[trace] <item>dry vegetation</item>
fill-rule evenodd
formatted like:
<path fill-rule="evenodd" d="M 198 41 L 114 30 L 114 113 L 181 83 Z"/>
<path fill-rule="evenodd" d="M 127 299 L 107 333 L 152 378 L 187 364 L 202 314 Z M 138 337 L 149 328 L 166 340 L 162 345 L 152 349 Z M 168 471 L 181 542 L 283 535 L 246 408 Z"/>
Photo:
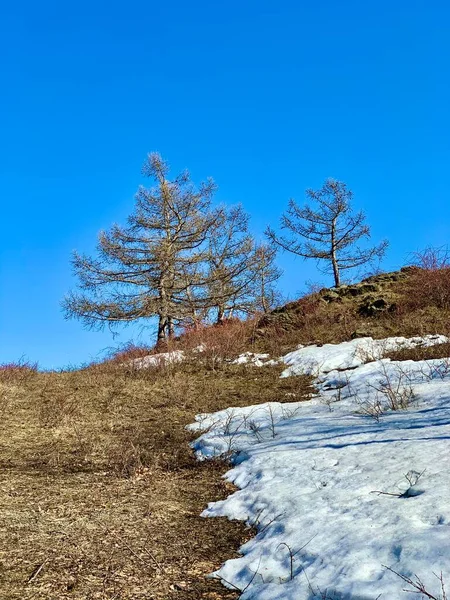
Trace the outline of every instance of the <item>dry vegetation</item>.
<path fill-rule="evenodd" d="M 409 312 L 400 312 L 380 314 L 369 318 L 360 316 L 354 308 L 345 304 L 326 305 L 320 301 L 313 312 L 297 316 L 294 326 L 275 325 L 264 329 L 264 333 L 259 337 L 253 340 L 252 351 L 267 352 L 274 356 L 286 353 L 293 349 L 297 344 L 314 344 L 339 343 L 353 338 L 370 336 L 376 339 L 393 336 L 399 336 L 410 337 L 418 335 L 435 334 L 445 334 L 449 333 L 450 311 L 437 310 L 432 307 L 427 307 Z"/>
<path fill-rule="evenodd" d="M 125 369 L 112 362 L 78 371 L 55 373 L 39 373 L 30 365 L 8 365 L 0 370 L 0 445 L 1 459 L 0 510 L 0 597 L 10 600 L 52 599 L 201 599 L 236 598 L 238 594 L 205 577 L 227 560 L 252 533 L 243 524 L 221 519 L 207 520 L 198 516 L 208 503 L 230 494 L 230 486 L 221 477 L 227 467 L 219 461 L 197 463 L 189 446 L 189 435 L 184 428 L 198 412 L 267 401 L 306 398 L 310 390 L 307 378 L 279 379 L 279 369 L 272 367 L 261 369 L 227 364 L 212 368 L 192 363 L 146 370 Z"/>
<path fill-rule="evenodd" d="M 276 355 L 289 351 L 297 344 L 311 344 L 338 343 L 356 337 L 370 336 L 378 339 L 390 336 L 403 336 L 407 337 L 429 334 L 448 334 L 450 319 L 450 267 L 446 264 L 433 268 L 429 267 L 430 256 L 425 252 L 419 262 L 422 267 L 406 269 L 402 277 L 383 283 L 381 274 L 381 293 L 364 292 L 364 284 L 370 289 L 371 283 L 361 284 L 328 301 L 329 290 L 316 291 L 275 311 L 273 315 L 263 318 L 254 329 L 257 335 L 253 337 L 254 348 Z M 368 311 L 381 298 L 385 308 L 380 310 Z M 444 348 L 434 352 L 445 352 Z"/>
<path fill-rule="evenodd" d="M 236 593 L 205 577 L 231 556 L 253 532 L 242 524 L 221 519 L 207 520 L 198 517 L 207 503 L 230 494 L 230 486 L 221 477 L 227 467 L 219 461 L 196 463 L 185 427 L 197 413 L 262 402 L 306 399 L 311 391 L 308 378 L 279 379 L 280 367 L 257 368 L 231 364 L 229 360 L 244 350 L 267 351 L 274 357 L 294 348 L 296 344 L 338 342 L 356 335 L 384 336 L 447 333 L 450 314 L 450 268 L 441 262 L 413 270 L 383 288 L 387 309 L 370 315 L 361 313 L 361 296 L 354 298 L 354 290 L 329 301 L 318 291 L 282 308 L 270 317 L 188 331 L 168 349 L 184 349 L 194 358 L 183 363 L 142 370 L 124 367 L 123 363 L 150 353 L 150 348 L 128 347 L 102 364 L 75 371 L 42 373 L 29 363 L 0 366 L 0 458 L 1 462 L 0 507 L 0 597 L 10 600 L 96 599 L 103 600 L 238 598 Z M 450 343 L 438 346 L 400 351 L 389 356 L 400 360 L 447 357 L 450 353 Z"/>
<path fill-rule="evenodd" d="M 405 361 L 409 360 L 418 361 L 436 359 L 446 359 L 450 357 L 450 343 L 445 343 L 432 346 L 418 346 L 411 348 L 406 348 L 390 351 L 383 354 L 383 358 L 389 358 L 395 361 Z"/>

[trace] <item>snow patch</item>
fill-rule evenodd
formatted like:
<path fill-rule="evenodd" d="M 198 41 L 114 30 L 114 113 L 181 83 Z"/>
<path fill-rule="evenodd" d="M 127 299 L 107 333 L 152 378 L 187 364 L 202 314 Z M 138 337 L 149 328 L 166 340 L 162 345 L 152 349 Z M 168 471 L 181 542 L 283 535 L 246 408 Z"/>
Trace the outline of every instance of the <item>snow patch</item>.
<path fill-rule="evenodd" d="M 185 358 L 185 353 L 180 350 L 170 351 L 172 352 L 160 353 L 146 356 L 142 358 L 135 359 L 129 364 L 138 369 L 155 367 L 178 363 L 182 362 Z"/>
<path fill-rule="evenodd" d="M 179 363 L 186 359 L 186 353 L 181 350 L 175 350 L 170 352 L 154 354 L 133 360 L 129 363 L 136 368 L 147 368 L 170 364 Z M 279 360 L 271 360 L 269 354 L 247 352 L 238 356 L 231 364 L 243 364 L 260 367 L 278 364 Z M 190 351 L 194 354 L 199 354 L 204 352 L 208 349 L 203 343 Z"/>
<path fill-rule="evenodd" d="M 283 358 L 288 368 L 284 375 L 312 372 L 311 359 L 316 367 L 318 393 L 312 400 L 300 403 L 274 403 L 229 409 L 209 415 L 200 415 L 190 429 L 204 432 L 193 444 L 199 459 L 231 453 L 234 466 L 225 476 L 240 489 L 223 501 L 211 503 L 203 513 L 205 517 L 222 516 L 245 521 L 256 526 L 258 533 L 240 549 L 242 557 L 227 561 L 215 575 L 225 583 L 243 590 L 242 600 L 311 600 L 325 597 L 335 600 L 368 600 L 402 598 L 405 583 L 382 565 L 411 577 L 419 575 L 429 591 L 439 597 L 439 582 L 433 573 L 442 573 L 450 581 L 450 471 L 447 466 L 450 435 L 450 359 L 396 362 L 371 355 L 371 362 L 366 363 L 357 353 L 359 348 L 382 355 L 385 349 L 446 342 L 443 335 L 420 338 L 393 338 L 377 341 L 366 338 L 340 344 L 302 348 Z M 389 410 L 389 386 L 397 393 L 411 391 L 408 410 Z M 381 402 L 383 409 L 378 418 L 363 409 Z"/>
<path fill-rule="evenodd" d="M 273 365 L 277 364 L 279 361 L 271 359 L 269 354 L 265 353 L 257 353 L 248 352 L 241 354 L 238 358 L 233 361 L 233 364 L 248 364 L 259 367 Z"/>
<path fill-rule="evenodd" d="M 371 337 L 359 338 L 339 344 L 326 344 L 322 346 L 313 345 L 309 346 L 301 346 L 296 350 L 285 355 L 281 360 L 289 367 L 282 373 L 282 377 L 303 374 L 318 376 L 322 373 L 326 373 L 335 369 L 344 370 L 355 368 L 367 362 L 380 359 L 387 352 L 408 348 L 431 346 L 448 342 L 448 337 L 441 335 L 428 335 L 423 337 L 406 338 L 402 337 L 393 337 L 379 340 L 375 340 Z"/>

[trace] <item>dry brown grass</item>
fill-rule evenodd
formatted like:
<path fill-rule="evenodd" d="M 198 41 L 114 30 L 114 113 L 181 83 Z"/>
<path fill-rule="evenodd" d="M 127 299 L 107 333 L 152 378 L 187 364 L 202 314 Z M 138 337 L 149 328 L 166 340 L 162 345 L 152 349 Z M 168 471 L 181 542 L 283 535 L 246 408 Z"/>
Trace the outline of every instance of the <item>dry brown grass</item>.
<path fill-rule="evenodd" d="M 203 352 L 181 364 L 161 364 L 156 368 L 144 370 L 121 366 L 124 362 L 147 355 L 150 349 L 128 346 L 105 363 L 77 371 L 56 373 L 38 373 L 35 365 L 23 363 L 0 366 L 0 596 L 6 600 L 75 600 L 202 599 L 237 598 L 237 594 L 206 578 L 253 533 L 242 524 L 223 519 L 205 520 L 198 516 L 208 502 L 225 497 L 232 489 L 221 477 L 227 467 L 222 462 L 196 462 L 189 446 L 190 439 L 185 427 L 197 413 L 269 401 L 292 401 L 307 398 L 311 390 L 307 377 L 279 379 L 280 367 L 252 368 L 228 362 L 242 351 L 264 351 L 276 356 L 293 349 L 297 344 L 341 342 L 359 334 L 380 338 L 393 335 L 407 336 L 449 332 L 450 308 L 447 297 L 449 269 L 432 266 L 397 284 L 390 291 L 395 295 L 396 309 L 370 317 L 362 317 L 352 300 L 326 304 L 316 292 L 287 306 L 282 320 L 264 324 L 256 319 L 193 331 L 160 350 L 183 349 L 190 352 L 202 345 Z M 399 360 L 448 357 L 450 344 L 404 350 L 388 355 Z"/>
<path fill-rule="evenodd" d="M 396 361 L 403 361 L 410 360 L 417 361 L 435 359 L 448 359 L 450 356 L 450 342 L 427 347 L 418 346 L 413 348 L 406 348 L 388 352 L 383 355 L 384 358 L 389 358 Z"/>
<path fill-rule="evenodd" d="M 253 347 L 254 351 L 268 352 L 273 356 L 281 355 L 293 349 L 299 344 L 313 344 L 339 343 L 357 337 L 369 336 L 378 339 L 393 336 L 402 336 L 409 337 L 430 334 L 449 334 L 450 310 L 438 309 L 432 306 L 405 311 L 399 311 L 377 315 L 369 318 L 360 316 L 354 306 L 350 304 L 337 304 L 327 305 L 323 303 L 319 305 L 314 313 L 310 314 L 297 316 L 295 326 L 289 328 L 285 328 L 275 325 L 265 328 L 264 335 L 254 340 Z"/>
<path fill-rule="evenodd" d="M 328 304 L 320 300 L 319 294 L 311 294 L 286 307 L 287 318 L 266 325 L 263 321 L 262 328 L 263 334 L 253 340 L 253 348 L 258 351 L 268 352 L 275 357 L 291 350 L 298 344 L 312 344 L 339 343 L 355 337 L 370 336 L 377 339 L 393 336 L 402 336 L 409 337 L 430 334 L 450 334 L 450 278 L 448 286 L 448 306 L 444 302 L 445 295 L 444 290 L 449 273 L 445 272 L 431 273 L 416 272 L 405 282 L 400 282 L 394 287 L 395 301 L 395 309 L 383 312 L 370 317 L 361 315 L 358 310 L 358 302 L 350 300 Z M 423 292 L 419 299 L 415 295 L 415 288 L 421 288 Z M 428 287 L 423 283 L 426 278 Z"/>
<path fill-rule="evenodd" d="M 3 401 L 0 425 L 0 597 L 10 600 L 99 599 L 204 599 L 236 598 L 237 594 L 205 576 L 231 557 L 252 532 L 242 524 L 222 519 L 202 519 L 198 516 L 208 502 L 225 497 L 232 489 L 221 477 L 227 467 L 219 462 L 196 463 L 189 446 L 189 435 L 184 428 L 198 412 L 267 401 L 306 398 L 310 391 L 307 378 L 279 379 L 279 369 L 275 367 L 257 368 L 227 365 L 211 370 L 195 363 L 142 371 L 121 368 L 111 363 L 71 372 L 39 373 L 34 370 L 0 370 L 0 397 Z"/>
<path fill-rule="evenodd" d="M 415 267 L 402 287 L 402 297 L 401 308 L 402 312 L 408 312 L 429 307 L 448 312 L 450 309 L 450 252 L 447 247 L 437 248 L 428 247 L 424 251 L 413 253 L 412 262 Z"/>

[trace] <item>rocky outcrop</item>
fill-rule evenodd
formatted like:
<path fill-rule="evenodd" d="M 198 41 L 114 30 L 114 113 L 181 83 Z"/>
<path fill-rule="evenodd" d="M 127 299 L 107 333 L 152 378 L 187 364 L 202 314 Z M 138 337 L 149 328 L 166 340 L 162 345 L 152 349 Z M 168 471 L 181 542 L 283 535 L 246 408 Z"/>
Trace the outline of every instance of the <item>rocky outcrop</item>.
<path fill-rule="evenodd" d="M 331 303 L 335 302 L 344 303 L 350 301 L 355 304 L 357 313 L 365 317 L 372 317 L 383 312 L 392 311 L 396 309 L 396 300 L 398 296 L 397 289 L 397 284 L 408 277 L 415 267 L 405 267 L 398 271 L 378 274 L 367 278 L 356 284 L 339 286 L 339 288 L 324 289 L 319 292 L 321 300 L 326 303 Z"/>
<path fill-rule="evenodd" d="M 325 288 L 316 293 L 278 308 L 262 318 L 258 326 L 259 331 L 264 332 L 266 328 L 274 325 L 285 330 L 301 327 L 304 318 L 308 313 L 315 312 L 320 306 L 333 305 L 337 304 L 350 306 L 359 316 L 370 318 L 396 309 L 399 293 L 399 286 L 417 267 L 405 267 L 398 271 L 378 274 L 368 277 L 356 284 L 343 285 L 337 288 Z M 363 337 L 363 332 L 355 332 L 355 337 Z"/>
<path fill-rule="evenodd" d="M 351 298 L 351 299 L 363 296 L 383 294 L 388 291 L 392 291 L 393 284 L 405 280 L 415 267 L 405 267 L 398 271 L 378 274 L 367 278 L 356 284 L 343 285 L 338 288 L 328 288 L 324 289 L 319 292 L 322 300 L 326 302 L 331 302 L 342 301 Z"/>

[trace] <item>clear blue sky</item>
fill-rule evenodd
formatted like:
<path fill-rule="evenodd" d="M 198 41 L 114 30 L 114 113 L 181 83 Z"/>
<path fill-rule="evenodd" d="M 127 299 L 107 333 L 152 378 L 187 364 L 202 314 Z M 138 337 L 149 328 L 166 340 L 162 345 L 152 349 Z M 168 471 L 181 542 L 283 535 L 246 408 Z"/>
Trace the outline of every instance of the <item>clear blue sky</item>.
<path fill-rule="evenodd" d="M 318 2 L 274 1 L 129 2 L 3 2 L 0 23 L 1 80 L 0 109 L 0 185 L 2 232 L 0 239 L 0 363 L 25 355 L 47 368 L 88 361 L 106 347 L 136 335 L 136 330 L 126 330 L 113 342 L 111 335 L 85 331 L 78 321 L 65 322 L 58 303 L 74 283 L 69 264 L 71 250 L 92 251 L 98 231 L 124 219 L 130 211 L 146 152 L 158 149 L 177 171 L 187 166 L 196 180 L 212 175 L 219 185 L 217 201 L 242 202 L 251 214 L 254 233 L 260 235 L 268 223 L 276 223 L 290 196 L 302 201 L 305 187 L 318 187 L 327 176 L 346 181 L 355 194 L 355 206 L 366 211 L 375 241 L 386 236 L 392 242 L 383 267 L 396 268 L 405 263 L 409 252 L 425 246 L 446 244 L 450 238 L 448 175 L 450 152 L 450 9 L 447 2 L 326 0 Z M 291 297 L 304 288 L 304 280 L 325 281 L 314 266 L 283 256 L 284 289 Z"/>

